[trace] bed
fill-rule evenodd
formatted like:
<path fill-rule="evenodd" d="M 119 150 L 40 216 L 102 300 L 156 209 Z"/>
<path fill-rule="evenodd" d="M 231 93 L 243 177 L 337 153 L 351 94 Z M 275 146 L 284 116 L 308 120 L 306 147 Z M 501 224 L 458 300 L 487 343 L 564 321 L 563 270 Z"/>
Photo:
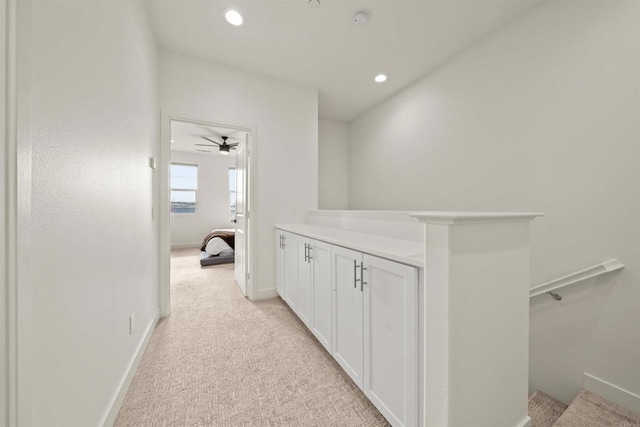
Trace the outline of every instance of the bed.
<path fill-rule="evenodd" d="M 235 254 L 234 250 L 235 246 L 235 229 L 215 229 L 206 235 L 201 246 L 201 257 L 200 261 L 201 267 L 228 263 L 233 263 L 235 259 Z"/>

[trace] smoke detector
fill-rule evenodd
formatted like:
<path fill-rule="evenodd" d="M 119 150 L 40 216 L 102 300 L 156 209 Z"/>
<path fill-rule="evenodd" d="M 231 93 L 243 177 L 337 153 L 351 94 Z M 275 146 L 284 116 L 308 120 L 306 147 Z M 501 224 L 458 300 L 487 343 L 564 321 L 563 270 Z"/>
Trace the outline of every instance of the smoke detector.
<path fill-rule="evenodd" d="M 367 12 L 362 10 L 358 11 L 353 15 L 352 20 L 353 24 L 359 26 L 365 26 L 368 22 L 369 18 Z"/>
<path fill-rule="evenodd" d="M 320 0 L 308 0 L 308 4 L 309 8 L 314 9 L 318 8 L 320 5 Z"/>

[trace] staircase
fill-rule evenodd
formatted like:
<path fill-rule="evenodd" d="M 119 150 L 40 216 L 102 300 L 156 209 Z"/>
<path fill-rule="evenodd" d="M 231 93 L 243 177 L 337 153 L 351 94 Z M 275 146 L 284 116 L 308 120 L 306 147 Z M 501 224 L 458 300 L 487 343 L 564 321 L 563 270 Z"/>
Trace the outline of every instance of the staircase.
<path fill-rule="evenodd" d="M 613 403 L 596 394 L 583 389 L 569 406 L 540 391 L 535 391 L 529 398 L 529 413 L 532 427 L 603 427 L 607 426 L 624 427 L 640 427 L 640 415 Z"/>

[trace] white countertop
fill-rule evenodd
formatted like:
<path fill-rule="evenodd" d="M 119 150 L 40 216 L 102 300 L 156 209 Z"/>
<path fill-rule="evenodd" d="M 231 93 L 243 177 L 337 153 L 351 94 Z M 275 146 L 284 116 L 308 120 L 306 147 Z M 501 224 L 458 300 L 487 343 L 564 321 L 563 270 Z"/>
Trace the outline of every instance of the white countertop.
<path fill-rule="evenodd" d="M 286 224 L 276 225 L 276 228 L 336 245 L 406 264 L 422 268 L 424 267 L 424 243 L 413 241 L 390 238 L 381 236 L 313 225 L 298 223 L 293 224 Z"/>

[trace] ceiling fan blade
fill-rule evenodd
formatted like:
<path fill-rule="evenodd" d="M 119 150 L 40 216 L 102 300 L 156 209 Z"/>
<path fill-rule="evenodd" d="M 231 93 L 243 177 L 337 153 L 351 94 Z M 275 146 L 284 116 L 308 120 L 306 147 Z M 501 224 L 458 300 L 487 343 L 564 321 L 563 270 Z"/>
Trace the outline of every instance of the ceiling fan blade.
<path fill-rule="evenodd" d="M 195 144 L 193 145 L 199 146 L 212 147 L 216 147 L 215 145 L 205 144 Z"/>
<path fill-rule="evenodd" d="M 222 136 L 217 132 L 211 129 L 210 127 L 200 125 L 198 126 L 208 134 L 210 134 L 214 137 L 216 137 L 218 138 Z"/>
<path fill-rule="evenodd" d="M 229 145 L 231 147 L 235 147 L 240 143 L 237 143 L 233 144 L 226 144 Z"/>
<path fill-rule="evenodd" d="M 216 141 L 204 136 L 202 136 L 200 137 L 210 142 L 212 142 L 218 145 L 218 146 L 222 146 L 223 145 L 217 142 Z"/>

